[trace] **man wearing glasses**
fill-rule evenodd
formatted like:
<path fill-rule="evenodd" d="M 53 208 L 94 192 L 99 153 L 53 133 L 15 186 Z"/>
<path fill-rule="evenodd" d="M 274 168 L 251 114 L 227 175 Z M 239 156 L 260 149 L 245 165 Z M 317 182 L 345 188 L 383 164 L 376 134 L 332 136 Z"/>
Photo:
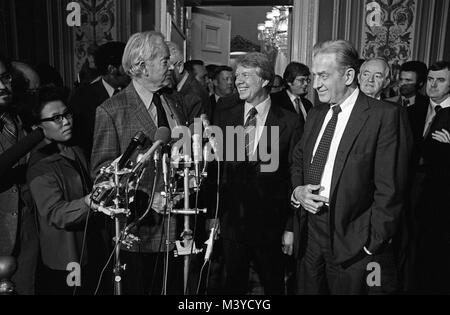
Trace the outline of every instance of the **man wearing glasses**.
<path fill-rule="evenodd" d="M 24 295 L 34 294 L 34 275 L 36 266 L 38 251 L 38 245 L 37 232 L 32 211 L 32 200 L 28 188 L 25 184 L 25 175 L 27 159 L 23 158 L 10 170 L 3 175 L 0 184 L 0 256 L 12 256 L 16 258 L 17 262 L 17 269 L 12 279 L 16 286 L 17 293 Z M 11 65 L 6 59 L 0 56 L 0 155 L 8 149 L 16 144 L 21 138 L 25 136 L 20 119 L 18 117 L 12 103 L 13 95 L 12 86 Z"/>
<path fill-rule="evenodd" d="M 308 94 L 308 87 L 311 80 L 310 77 L 310 70 L 306 65 L 296 62 L 292 62 L 287 66 L 283 76 L 283 78 L 286 83 L 286 90 L 270 95 L 274 101 L 274 103 L 298 115 L 302 130 L 305 123 L 308 111 L 312 108 L 312 103 L 304 97 Z"/>

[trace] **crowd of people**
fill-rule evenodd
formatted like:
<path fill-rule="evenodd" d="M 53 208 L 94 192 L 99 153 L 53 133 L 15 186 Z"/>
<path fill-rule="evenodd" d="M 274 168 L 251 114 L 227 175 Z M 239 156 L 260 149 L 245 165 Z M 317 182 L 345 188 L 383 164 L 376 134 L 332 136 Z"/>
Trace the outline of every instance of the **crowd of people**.
<path fill-rule="evenodd" d="M 211 124 L 223 130 L 222 157 L 208 165 L 208 176 L 201 188 L 200 201 L 207 209 L 207 214 L 196 217 L 194 235 L 200 245 L 207 239 L 211 228 L 218 232 L 208 274 L 202 272 L 203 255 L 194 255 L 190 261 L 189 284 L 183 287 L 183 257 L 173 254 L 184 218 L 177 216 L 166 216 L 164 203 L 164 180 L 158 162 L 147 164 L 130 207 L 132 211 L 152 209 L 130 232 L 139 239 L 121 248 L 121 261 L 127 266 L 122 275 L 123 293 L 129 294 L 220 294 L 246 295 L 251 291 L 249 274 L 256 273 L 264 294 L 450 294 L 450 228 L 450 212 L 445 198 L 450 183 L 450 61 L 438 61 L 429 66 L 419 61 L 407 61 L 401 67 L 398 78 L 392 78 L 389 62 L 380 57 L 363 60 L 352 44 L 342 39 L 315 44 L 311 66 L 291 61 L 282 76 L 276 76 L 271 63 L 263 53 L 251 52 L 241 58 L 234 69 L 226 65 L 206 65 L 202 60 L 184 60 L 184 54 L 175 43 L 166 41 L 161 33 L 151 31 L 133 34 L 127 43 L 109 42 L 99 47 L 94 56 L 98 78 L 69 91 L 56 71 L 49 66 L 32 66 L 0 56 L 0 153 L 2 158 L 33 131 L 42 131 L 43 139 L 34 148 L 0 171 L 0 256 L 15 256 L 17 268 L 12 278 L 18 294 L 113 294 L 113 263 L 107 258 L 114 249 L 114 221 L 102 213 L 91 195 L 97 176 L 126 151 L 131 139 L 140 131 L 148 139 L 129 158 L 133 160 L 150 149 L 158 129 L 192 125 L 197 118 L 208 117 Z M 81 287 L 69 287 L 67 265 L 78 261 L 82 271 Z M 244 129 L 243 141 L 234 141 L 236 135 L 224 131 L 229 127 Z M 311 84 L 318 96 L 314 104 L 307 98 Z M 276 157 L 277 168 L 269 171 L 265 168 Z M 398 96 L 386 98 L 386 91 L 395 88 Z M 268 152 L 272 159 L 265 159 L 264 152 Z M 172 252 L 167 260 L 164 251 Z"/>

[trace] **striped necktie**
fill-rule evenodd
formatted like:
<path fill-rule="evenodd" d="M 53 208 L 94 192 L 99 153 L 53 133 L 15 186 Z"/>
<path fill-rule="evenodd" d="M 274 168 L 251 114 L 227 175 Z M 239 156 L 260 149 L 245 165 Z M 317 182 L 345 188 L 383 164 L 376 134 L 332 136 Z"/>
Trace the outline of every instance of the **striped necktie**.
<path fill-rule="evenodd" d="M 12 144 L 18 143 L 17 142 L 18 132 L 16 123 L 13 118 L 8 112 L 4 112 L 0 117 L 0 132 L 2 132 L 8 141 Z"/>
<path fill-rule="evenodd" d="M 253 149 L 254 145 L 256 128 L 257 124 L 257 116 L 256 116 L 258 112 L 255 107 L 252 107 L 250 111 L 249 112 L 248 117 L 244 125 L 245 135 L 245 150 L 247 161 L 249 156 L 253 153 Z"/>

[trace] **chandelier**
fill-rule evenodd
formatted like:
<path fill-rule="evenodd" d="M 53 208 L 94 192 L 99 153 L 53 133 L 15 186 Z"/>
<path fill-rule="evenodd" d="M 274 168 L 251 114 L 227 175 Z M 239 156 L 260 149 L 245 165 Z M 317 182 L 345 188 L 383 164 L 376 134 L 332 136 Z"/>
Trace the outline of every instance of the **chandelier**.
<path fill-rule="evenodd" d="M 287 50 L 288 44 L 289 13 L 289 6 L 274 6 L 271 11 L 266 13 L 266 19 L 265 23 L 259 23 L 257 27 L 258 31 L 258 40 L 262 41 L 266 45 L 271 46 L 279 50 L 283 51 Z"/>

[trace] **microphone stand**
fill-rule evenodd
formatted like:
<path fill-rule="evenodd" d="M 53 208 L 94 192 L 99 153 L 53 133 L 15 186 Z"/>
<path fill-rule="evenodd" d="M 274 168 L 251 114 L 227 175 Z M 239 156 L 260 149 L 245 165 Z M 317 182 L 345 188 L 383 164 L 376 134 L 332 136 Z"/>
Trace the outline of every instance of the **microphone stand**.
<path fill-rule="evenodd" d="M 114 274 L 114 295 L 122 295 L 122 283 L 121 285 L 122 277 L 122 272 L 125 268 L 125 266 L 122 266 L 120 260 L 120 244 L 121 240 L 120 223 L 119 218 L 117 214 L 114 215 L 115 227 L 115 264 L 113 272 Z M 120 193 L 119 170 L 118 163 L 115 163 L 114 179 L 116 187 L 116 195 L 114 201 L 115 207 L 118 212 L 119 206 L 120 199 L 119 201 Z"/>

